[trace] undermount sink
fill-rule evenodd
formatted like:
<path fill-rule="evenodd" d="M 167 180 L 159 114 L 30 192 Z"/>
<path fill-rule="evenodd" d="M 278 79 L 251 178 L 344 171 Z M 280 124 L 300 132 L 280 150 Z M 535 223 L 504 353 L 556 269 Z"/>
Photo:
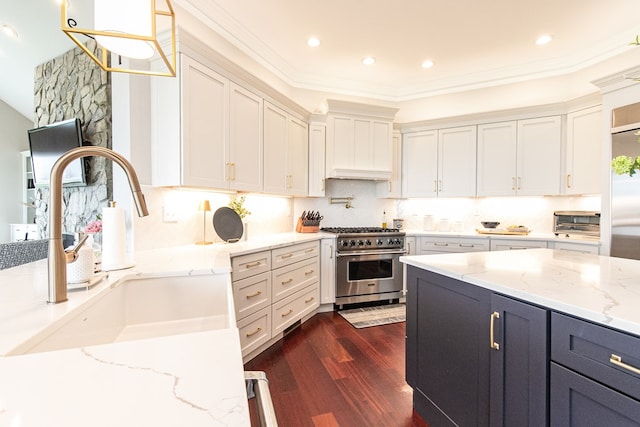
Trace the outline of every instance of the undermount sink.
<path fill-rule="evenodd" d="M 236 326 L 231 285 L 227 275 L 190 275 L 185 276 L 134 278 L 126 279 L 80 306 L 72 312 L 64 316 L 33 337 L 12 350 L 8 355 L 13 355 L 42 352 L 56 350 L 189 333 L 231 328 Z"/>

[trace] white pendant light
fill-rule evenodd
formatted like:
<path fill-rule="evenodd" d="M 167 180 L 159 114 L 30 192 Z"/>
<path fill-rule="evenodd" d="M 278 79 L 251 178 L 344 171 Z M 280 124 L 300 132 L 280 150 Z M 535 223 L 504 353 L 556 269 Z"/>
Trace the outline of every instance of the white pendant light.
<path fill-rule="evenodd" d="M 176 76 L 176 43 L 175 16 L 170 0 L 97 0 L 80 2 L 68 0 L 63 0 L 61 6 L 61 26 L 63 31 L 89 56 L 106 72 L 122 72 L 147 75 Z M 95 53 L 85 45 L 88 38 L 94 38 L 101 49 L 102 53 Z M 158 28 L 163 28 L 163 40 L 159 40 L 157 32 Z M 121 56 L 112 62 L 110 52 Z M 153 58 L 153 67 L 146 61 L 139 61 Z"/>
<path fill-rule="evenodd" d="M 153 38 L 152 18 L 150 6 L 150 0 L 95 0 L 94 7 L 94 26 L 97 31 L 110 33 L 123 36 L 121 37 L 97 35 L 95 41 L 112 52 L 126 57 L 140 59 L 147 59 L 152 57 L 154 53 L 153 45 L 149 42 L 137 38 Z"/>

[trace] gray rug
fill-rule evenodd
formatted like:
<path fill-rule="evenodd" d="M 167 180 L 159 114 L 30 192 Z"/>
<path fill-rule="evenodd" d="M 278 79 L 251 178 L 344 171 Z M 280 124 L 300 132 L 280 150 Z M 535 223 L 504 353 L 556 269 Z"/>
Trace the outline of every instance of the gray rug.
<path fill-rule="evenodd" d="M 406 321 L 406 309 L 405 304 L 392 304 L 390 305 L 385 305 L 352 309 L 338 311 L 338 313 L 356 328 L 363 328 L 388 324 Z"/>

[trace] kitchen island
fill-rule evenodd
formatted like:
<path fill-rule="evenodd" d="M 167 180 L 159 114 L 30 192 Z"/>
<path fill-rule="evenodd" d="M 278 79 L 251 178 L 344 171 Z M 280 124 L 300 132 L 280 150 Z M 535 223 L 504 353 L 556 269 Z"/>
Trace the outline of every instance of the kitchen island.
<path fill-rule="evenodd" d="M 597 425 L 637 425 L 640 418 L 640 312 L 640 261 L 546 249 L 524 250 L 402 257 L 401 261 L 407 264 L 407 381 L 414 389 L 414 407 L 431 426 L 475 425 L 569 425 L 569 420 L 589 420 Z"/>
<path fill-rule="evenodd" d="M 322 238 L 321 234 L 284 233 L 246 242 L 158 249 L 135 253 L 135 266 L 129 269 L 109 272 L 108 277 L 91 288 L 69 291 L 67 303 L 47 304 L 47 263 L 43 260 L 0 271 L 0 395 L 0 425 L 28 427 L 34 426 L 137 426 L 142 425 L 165 426 L 187 425 L 192 426 L 249 425 L 249 416 L 238 330 L 234 325 L 228 328 L 37 353 L 21 354 L 24 344 L 54 323 L 68 318 L 126 280 L 183 276 L 208 276 L 214 284 L 230 284 L 230 257 Z"/>

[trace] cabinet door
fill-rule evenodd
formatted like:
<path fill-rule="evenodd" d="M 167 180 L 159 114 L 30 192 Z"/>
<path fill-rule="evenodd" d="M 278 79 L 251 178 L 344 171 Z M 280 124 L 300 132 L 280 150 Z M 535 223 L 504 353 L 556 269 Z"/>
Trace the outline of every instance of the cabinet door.
<path fill-rule="evenodd" d="M 491 293 L 485 289 L 408 265 L 407 270 L 406 376 L 407 381 L 414 389 L 414 408 L 431 426 L 488 426 L 489 418 L 489 319 Z"/>
<path fill-rule="evenodd" d="M 538 248 L 547 248 L 548 244 L 546 240 L 515 239 L 499 239 L 491 238 L 490 251 L 513 250 L 531 249 Z"/>
<path fill-rule="evenodd" d="M 477 145 L 476 126 L 445 129 L 438 131 L 438 197 L 444 197 L 475 196 L 476 192 L 476 149 Z"/>
<path fill-rule="evenodd" d="M 567 369 L 562 366 L 551 362 L 550 393 L 550 427 L 579 426 L 601 426 L 640 427 L 640 402 L 590 379 Z"/>
<path fill-rule="evenodd" d="M 392 140 L 392 151 L 391 155 L 392 163 L 392 173 L 390 178 L 386 181 L 378 182 L 376 185 L 377 196 L 381 198 L 398 198 L 402 197 L 401 179 L 402 161 L 402 151 L 401 136 L 400 132 L 393 131 Z"/>
<path fill-rule="evenodd" d="M 320 300 L 321 304 L 331 304 L 335 303 L 335 281 L 336 277 L 335 270 L 335 239 L 321 239 L 320 258 Z"/>
<path fill-rule="evenodd" d="M 263 191 L 263 101 L 261 97 L 231 82 L 230 93 L 230 120 L 229 143 L 230 150 L 229 159 L 229 188 L 234 190 L 249 191 Z"/>
<path fill-rule="evenodd" d="M 402 183 L 403 189 L 402 188 L 403 197 L 437 197 L 438 165 L 438 159 L 437 155 L 438 145 L 438 135 L 437 131 L 426 131 L 424 132 L 408 133 L 403 135 Z"/>
<path fill-rule="evenodd" d="M 353 169 L 353 159 L 355 155 L 354 135 L 353 134 L 354 121 L 352 118 L 339 116 L 330 116 L 328 119 L 327 128 L 326 175 L 329 177 L 338 176 L 341 171 Z"/>
<path fill-rule="evenodd" d="M 493 123 L 478 126 L 477 179 L 477 196 L 508 196 L 515 195 L 516 185 L 516 143 L 517 125 L 514 120 L 509 122 Z"/>
<path fill-rule="evenodd" d="M 547 334 L 548 316 L 547 310 L 502 296 L 494 294 L 490 297 L 492 314 L 485 319 L 494 333 L 487 344 L 491 349 L 491 361 L 490 422 L 491 426 L 546 426 L 547 418 L 548 338 Z"/>
<path fill-rule="evenodd" d="M 598 106 L 567 114 L 567 121 L 566 173 L 563 185 L 563 194 L 600 194 L 601 190 L 600 176 L 598 172 L 601 168 L 602 122 L 602 107 Z"/>
<path fill-rule="evenodd" d="M 388 121 L 378 121 L 374 120 L 370 122 L 370 132 L 371 134 L 368 145 L 370 155 L 367 167 L 376 172 L 390 176 L 393 170 L 392 143 L 392 133 L 393 135 L 392 123 Z"/>
<path fill-rule="evenodd" d="M 308 184 L 308 135 L 307 126 L 304 122 L 292 117 L 288 117 L 288 132 L 286 156 L 287 160 L 287 183 L 286 194 L 296 196 L 306 196 Z"/>
<path fill-rule="evenodd" d="M 313 197 L 325 197 L 325 171 L 326 125 L 314 124 L 309 125 L 309 161 L 308 196 Z"/>
<path fill-rule="evenodd" d="M 560 190 L 561 152 L 562 132 L 560 116 L 546 117 L 518 121 L 517 140 L 517 194 L 527 196 L 558 195 Z"/>
<path fill-rule="evenodd" d="M 203 65 L 188 57 L 183 55 L 181 64 L 182 78 L 182 112 L 181 116 L 182 124 L 182 155 L 170 160 L 178 164 L 182 158 L 182 174 L 180 184 L 189 186 L 212 187 L 222 188 L 226 187 L 226 159 L 228 155 L 227 135 L 228 129 L 228 93 L 229 81 Z M 175 141 L 167 141 L 167 144 L 175 145 Z M 159 156 L 166 156 L 168 153 L 158 153 Z M 169 117 L 163 119 L 169 121 Z"/>
<path fill-rule="evenodd" d="M 271 192 L 285 194 L 287 186 L 287 144 L 288 134 L 287 130 L 288 116 L 285 111 L 266 102 L 264 103 L 264 145 L 265 149 L 264 166 L 264 188 L 266 192 Z"/>

